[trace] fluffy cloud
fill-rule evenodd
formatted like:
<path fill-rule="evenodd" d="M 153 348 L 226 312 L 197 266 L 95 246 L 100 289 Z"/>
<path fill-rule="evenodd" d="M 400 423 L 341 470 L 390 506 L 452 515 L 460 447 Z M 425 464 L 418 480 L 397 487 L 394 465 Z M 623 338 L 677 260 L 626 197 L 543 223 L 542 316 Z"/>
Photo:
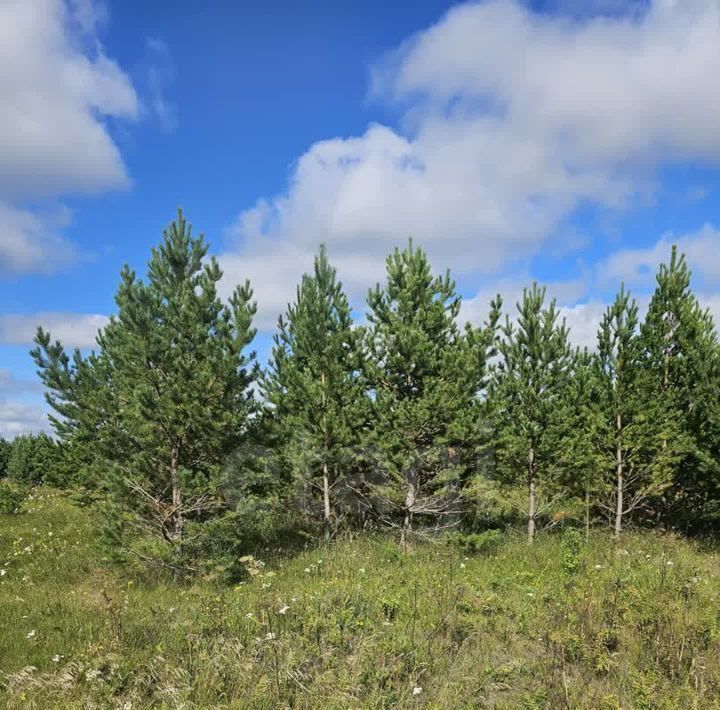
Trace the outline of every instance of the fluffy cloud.
<path fill-rule="evenodd" d="M 96 33 L 105 13 L 103 5 L 86 0 L 5 0 L 0 5 L 0 203 L 0 270 L 1 274 L 43 272 L 57 269 L 71 258 L 74 248 L 60 235 L 56 219 L 26 206 L 26 202 L 71 193 L 90 193 L 127 186 L 129 180 L 118 149 L 108 129 L 107 119 L 134 120 L 139 114 L 139 100 L 130 79 L 116 63 L 105 55 Z"/>
<path fill-rule="evenodd" d="M 17 379 L 10 371 L 0 369 L 0 437 L 7 438 L 13 438 L 17 435 L 29 431 L 49 431 L 49 425 L 44 408 L 36 404 L 14 401 L 7 402 L 7 397 L 16 397 L 39 392 L 41 388 L 38 382 Z"/>
<path fill-rule="evenodd" d="M 720 8 L 715 0 L 656 0 L 642 11 L 634 4 L 629 15 L 593 13 L 583 18 L 537 14 L 513 0 L 492 0 L 456 7 L 433 26 L 411 38 L 374 69 L 372 95 L 402 108 L 401 128 L 373 125 L 361 136 L 319 141 L 297 160 L 287 191 L 241 213 L 231 231 L 234 243 L 221 258 L 231 283 L 247 276 L 262 289 L 260 325 L 273 324 L 278 311 L 292 295 L 299 274 L 308 267 L 319 242 L 325 240 L 350 293 L 358 293 L 381 276 L 384 257 L 391 247 L 411 235 L 427 249 L 437 268 L 452 267 L 456 274 L 478 276 L 497 273 L 511 263 L 523 269 L 580 204 L 589 202 L 612 208 L 622 207 L 640 191 L 651 190 L 654 167 L 675 160 L 720 158 L 720 95 L 715 78 L 720 72 Z"/>
<path fill-rule="evenodd" d="M 60 230 L 67 222 L 67 215 L 63 209 L 59 214 L 36 213 L 18 208 L 0 202 L 0 277 L 29 272 L 42 273 L 51 273 L 72 261 L 76 257 L 78 249 L 61 235 Z"/>
<path fill-rule="evenodd" d="M 653 283 L 658 265 L 668 260 L 673 244 L 677 244 L 680 251 L 685 253 L 688 263 L 694 274 L 704 284 L 720 284 L 720 231 L 708 224 L 696 232 L 679 236 L 671 234 L 664 235 L 660 240 L 650 247 L 638 249 L 625 249 L 612 254 L 599 268 L 606 279 L 612 282 L 623 281 L 629 285 L 643 287 Z"/>
<path fill-rule="evenodd" d="M 0 436 L 7 439 L 12 439 L 18 435 L 31 432 L 36 433 L 43 431 L 50 432 L 51 428 L 45 410 L 42 406 L 16 402 L 4 402 L 0 400 Z"/>
<path fill-rule="evenodd" d="M 58 339 L 67 347 L 91 348 L 95 345 L 96 332 L 107 324 L 108 318 L 103 315 L 54 312 L 43 312 L 29 315 L 21 314 L 8 314 L 0 315 L 0 344 L 19 345 L 31 345 L 38 325 L 49 331 L 54 339 Z"/>

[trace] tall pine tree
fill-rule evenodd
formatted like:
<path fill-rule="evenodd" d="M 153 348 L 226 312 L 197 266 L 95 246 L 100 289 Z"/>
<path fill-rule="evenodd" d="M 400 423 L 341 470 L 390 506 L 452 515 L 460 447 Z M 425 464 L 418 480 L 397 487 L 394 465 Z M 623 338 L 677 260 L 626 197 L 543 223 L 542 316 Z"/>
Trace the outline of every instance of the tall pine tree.
<path fill-rule="evenodd" d="M 243 353 L 255 335 L 251 323 L 255 310 L 249 283 L 236 289 L 226 305 L 218 297 L 216 287 L 222 273 L 214 258 L 206 259 L 208 247 L 202 236 L 195 238 L 181 211 L 164 233 L 161 245 L 152 251 L 145 283 L 125 266 L 116 298 L 117 313 L 97 338 L 98 352 L 85 359 L 77 351 L 71 360 L 59 343 L 51 343 L 50 335 L 39 328 L 33 355 L 48 393 L 48 402 L 60 416 L 54 418 L 55 430 L 64 441 L 81 449 L 81 458 L 95 462 L 102 479 L 98 482 L 112 492 L 118 516 L 143 534 L 151 533 L 173 553 L 168 564 L 182 564 L 187 522 L 201 521 L 223 505 L 216 486 L 222 461 L 241 439 L 253 402 L 249 388 L 254 376 L 253 357 Z"/>
<path fill-rule="evenodd" d="M 336 514 L 332 499 L 332 489 L 344 480 L 344 469 L 352 465 L 351 451 L 359 445 L 367 418 L 368 403 L 362 380 L 358 331 L 354 330 L 350 306 L 334 269 L 328 262 L 326 249 L 323 244 L 314 264 L 313 273 L 304 275 L 298 289 L 295 303 L 288 306 L 287 314 L 280 319 L 268 373 L 263 382 L 264 395 L 273 408 L 272 415 L 278 423 L 288 466 L 305 468 L 310 481 L 320 489 L 322 497 L 322 515 L 325 540 L 330 537 L 332 524 Z"/>
<path fill-rule="evenodd" d="M 657 275 L 657 283 L 642 330 L 647 366 L 654 377 L 648 397 L 654 395 L 662 402 L 667 418 L 679 425 L 675 435 L 666 437 L 663 444 L 665 451 L 677 458 L 673 486 L 668 492 L 668 517 L 689 526 L 701 524 L 708 514 L 720 514 L 720 365 L 717 336 L 710 312 L 701 307 L 690 288 L 691 274 L 684 255 L 678 253 L 677 246 L 673 246 L 669 263 L 661 265 Z"/>
<path fill-rule="evenodd" d="M 602 319 L 598 334 L 598 362 L 602 387 L 596 406 L 601 420 L 598 443 L 604 458 L 604 470 L 610 472 L 614 491 L 612 511 L 614 536 L 620 538 L 626 516 L 647 503 L 650 498 L 659 496 L 669 484 L 670 466 L 669 450 L 661 445 L 670 434 L 668 421 L 658 393 L 648 393 L 648 372 L 645 366 L 639 333 L 638 307 L 623 286 Z"/>
<path fill-rule="evenodd" d="M 553 488 L 561 469 L 563 432 L 563 419 L 567 413 L 562 405 L 567 401 L 564 394 L 571 372 L 572 360 L 565 323 L 558 323 L 559 316 L 554 300 L 545 307 L 545 289 L 535 284 L 529 289 L 525 289 L 518 308 L 517 327 L 507 318 L 499 348 L 502 357 L 498 367 L 493 396 L 493 407 L 496 435 L 496 452 L 499 471 L 512 485 L 524 482 L 526 489 L 527 536 L 530 543 L 535 540 L 537 519 L 551 505 L 549 493 Z M 542 494 L 546 494 L 544 505 L 540 504 Z"/>
<path fill-rule="evenodd" d="M 475 422 L 468 428 L 466 416 L 473 411 L 483 381 L 488 353 L 493 343 L 498 307 L 494 308 L 489 327 L 478 329 L 468 327 L 463 334 L 456 323 L 461 303 L 450 275 L 433 276 L 426 253 L 411 243 L 403 250 L 396 249 L 387 259 L 387 280 L 384 286 L 377 285 L 368 295 L 367 372 L 374 399 L 375 424 L 372 441 L 381 454 L 382 484 L 374 489 L 390 511 L 389 522 L 399 514 L 401 544 L 406 544 L 417 517 L 423 518 L 429 527 L 442 527 L 447 516 L 460 511 L 465 462 L 461 453 L 474 445 Z"/>

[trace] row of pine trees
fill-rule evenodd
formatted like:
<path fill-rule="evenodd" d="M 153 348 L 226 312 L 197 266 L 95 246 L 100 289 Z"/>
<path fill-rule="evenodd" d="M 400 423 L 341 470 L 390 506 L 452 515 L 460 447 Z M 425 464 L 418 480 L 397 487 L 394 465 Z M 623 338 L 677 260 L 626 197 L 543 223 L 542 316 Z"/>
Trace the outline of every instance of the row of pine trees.
<path fill-rule="evenodd" d="M 323 246 L 279 322 L 267 368 L 260 368 L 253 352 L 255 302 L 249 282 L 238 287 L 226 303 L 218 297 L 219 266 L 179 212 L 150 258 L 145 281 L 126 266 L 116 295 L 117 313 L 99 334 L 93 354 L 70 353 L 40 328 L 32 354 L 46 390 L 59 445 L 58 464 L 70 482 L 101 494 L 116 547 L 144 560 L 186 568 L 219 546 L 226 549 L 272 520 L 309 530 L 316 525 L 326 539 L 345 528 L 386 527 L 395 530 L 403 546 L 418 537 L 523 523 L 530 543 L 540 530 L 559 525 L 609 524 L 618 537 L 629 522 L 704 531 L 720 519 L 720 348 L 712 320 L 693 295 L 686 260 L 675 249 L 658 273 L 656 289 L 642 323 L 634 298 L 622 287 L 604 315 L 593 351 L 574 349 L 555 303 L 537 283 L 526 289 L 520 302 L 505 315 L 500 297 L 492 302 L 484 325 L 458 324 L 461 301 L 449 273 L 434 275 L 425 252 L 411 243 L 388 256 L 386 280 L 369 291 L 364 322 L 359 325 Z"/>

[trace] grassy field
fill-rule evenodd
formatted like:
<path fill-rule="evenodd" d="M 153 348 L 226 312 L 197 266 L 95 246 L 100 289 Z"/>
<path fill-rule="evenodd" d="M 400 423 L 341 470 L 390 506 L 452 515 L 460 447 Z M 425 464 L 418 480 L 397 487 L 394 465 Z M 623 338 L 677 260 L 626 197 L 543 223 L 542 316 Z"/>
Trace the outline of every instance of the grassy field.
<path fill-rule="evenodd" d="M 50 489 L 38 489 L 21 515 L 0 517 L 0 706 L 11 708 L 276 708 L 478 708 L 720 708 L 720 563 L 717 554 L 675 537 L 631 534 L 618 547 L 602 532 L 586 543 L 580 535 L 546 535 L 531 549 L 513 536 L 481 554 L 469 555 L 446 545 L 426 545 L 404 555 L 393 541 L 379 538 L 344 540 L 289 556 L 268 550 L 247 561 L 248 581 L 231 587 L 199 581 L 187 586 L 131 575 L 104 560 L 96 543 L 97 525 L 91 513 Z"/>

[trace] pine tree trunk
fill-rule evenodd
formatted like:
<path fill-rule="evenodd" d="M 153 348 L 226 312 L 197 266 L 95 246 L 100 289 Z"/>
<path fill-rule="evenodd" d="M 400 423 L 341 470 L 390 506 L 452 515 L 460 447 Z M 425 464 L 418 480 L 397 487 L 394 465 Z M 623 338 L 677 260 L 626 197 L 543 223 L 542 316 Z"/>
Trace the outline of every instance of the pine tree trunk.
<path fill-rule="evenodd" d="M 586 539 L 590 540 L 589 539 L 590 535 L 590 493 L 589 488 L 586 488 L 585 495 L 585 517 Z"/>
<path fill-rule="evenodd" d="M 330 489 L 329 476 L 327 462 L 323 460 L 323 493 L 324 515 L 323 519 L 324 535 L 325 542 L 330 539 L 331 514 L 330 495 Z"/>
<path fill-rule="evenodd" d="M 619 540 L 622 530 L 622 523 L 624 502 L 623 498 L 624 488 L 624 479 L 623 460 L 621 435 L 622 427 L 622 418 L 618 412 L 616 419 L 616 433 L 617 437 L 616 444 L 616 509 L 614 531 L 615 538 Z"/>
<path fill-rule="evenodd" d="M 528 523 L 527 527 L 528 543 L 532 544 L 535 538 L 536 516 L 537 507 L 536 490 L 535 450 L 531 443 L 528 454 L 528 486 L 529 490 L 528 511 Z"/>
<path fill-rule="evenodd" d="M 173 543 L 175 547 L 175 553 L 178 559 L 182 561 L 183 551 L 183 528 L 184 522 L 182 512 L 182 494 L 178 475 L 179 453 L 179 448 L 176 444 L 171 450 L 170 471 L 172 494 L 173 518 L 173 529 L 172 533 Z"/>
<path fill-rule="evenodd" d="M 405 513 L 401 533 L 400 544 L 405 550 L 407 547 L 407 539 L 408 535 L 412 530 L 413 519 L 412 508 L 415 502 L 416 493 L 415 486 L 413 481 L 408 481 L 406 489 L 405 508 Z"/>

